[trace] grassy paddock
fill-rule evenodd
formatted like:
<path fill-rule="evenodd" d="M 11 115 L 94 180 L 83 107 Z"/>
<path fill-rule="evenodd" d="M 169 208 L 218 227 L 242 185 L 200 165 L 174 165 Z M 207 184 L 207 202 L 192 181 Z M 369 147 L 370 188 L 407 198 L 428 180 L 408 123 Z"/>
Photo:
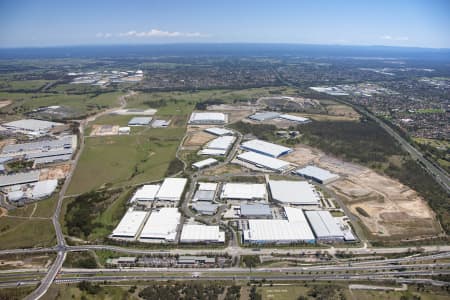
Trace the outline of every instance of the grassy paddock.
<path fill-rule="evenodd" d="M 33 219 L 21 219 L 9 217 L 0 217 L 0 249 L 28 248 L 31 247 L 46 247 L 53 246 L 56 241 L 53 225 L 51 220 Z"/>

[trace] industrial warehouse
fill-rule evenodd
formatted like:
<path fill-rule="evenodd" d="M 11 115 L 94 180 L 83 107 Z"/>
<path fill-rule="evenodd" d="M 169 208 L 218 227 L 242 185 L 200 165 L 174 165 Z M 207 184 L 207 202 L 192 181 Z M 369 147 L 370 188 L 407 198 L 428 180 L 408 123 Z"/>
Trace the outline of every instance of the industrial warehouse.
<path fill-rule="evenodd" d="M 219 225 L 199 225 L 187 224 L 184 225 L 181 233 L 180 242 L 183 243 L 197 243 L 201 242 L 214 243 L 225 243 L 225 233 L 219 230 Z"/>
<path fill-rule="evenodd" d="M 275 180 L 269 180 L 269 188 L 273 201 L 279 202 L 284 204 L 301 205 L 319 205 L 320 197 L 315 189 L 312 185 L 307 182 L 303 181 L 297 181 Z"/>
<path fill-rule="evenodd" d="M 210 124 L 224 124 L 228 122 L 228 118 L 226 114 L 218 112 L 193 112 L 189 120 L 189 124 L 195 124 L 199 125 Z"/>
<path fill-rule="evenodd" d="M 234 136 L 220 136 L 207 143 L 205 147 L 201 150 L 200 150 L 198 154 L 201 155 L 205 155 L 222 156 L 226 155 L 232 146 L 236 139 L 236 137 Z"/>
<path fill-rule="evenodd" d="M 339 175 L 332 173 L 327 170 L 318 167 L 312 166 L 309 166 L 302 168 L 295 171 L 295 173 L 308 179 L 312 179 L 321 184 L 327 184 L 339 179 Z"/>
<path fill-rule="evenodd" d="M 241 144 L 242 149 L 254 152 L 265 155 L 270 157 L 277 158 L 281 156 L 285 155 L 293 151 L 291 148 L 286 147 L 268 142 L 256 139 L 254 140 L 247 141 Z"/>
<path fill-rule="evenodd" d="M 273 171 L 281 173 L 287 171 L 290 167 L 290 163 L 271 157 L 254 152 L 245 152 L 237 156 L 238 160 L 248 163 L 257 167 Z"/>

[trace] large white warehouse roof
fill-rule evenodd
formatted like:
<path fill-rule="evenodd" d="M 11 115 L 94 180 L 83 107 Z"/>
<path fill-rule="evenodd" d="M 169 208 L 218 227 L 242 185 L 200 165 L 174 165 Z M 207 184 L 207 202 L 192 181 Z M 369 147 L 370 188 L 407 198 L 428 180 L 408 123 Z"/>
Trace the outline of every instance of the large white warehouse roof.
<path fill-rule="evenodd" d="M 278 171 L 282 171 L 287 169 L 290 165 L 289 163 L 282 160 L 271 157 L 254 152 L 245 152 L 237 156 L 237 159 L 253 164 L 259 167 L 261 167 L 272 170 Z"/>
<path fill-rule="evenodd" d="M 216 127 L 211 127 L 213 128 L 209 128 L 205 129 L 205 132 L 215 135 L 219 136 L 230 135 L 233 133 L 232 131 L 224 128 Z"/>
<path fill-rule="evenodd" d="M 34 184 L 31 194 L 33 199 L 38 199 L 48 197 L 54 192 L 57 187 L 58 183 L 59 182 L 55 179 L 51 179 L 53 180 L 49 180 L 39 181 Z"/>
<path fill-rule="evenodd" d="M 306 123 L 311 121 L 307 118 L 297 116 L 288 114 L 283 114 L 279 116 L 279 118 L 300 123 Z"/>
<path fill-rule="evenodd" d="M 205 148 L 209 149 L 224 150 L 228 150 L 236 139 L 236 137 L 232 136 L 221 136 L 209 142 Z"/>
<path fill-rule="evenodd" d="M 160 188 L 160 185 L 143 185 L 143 186 L 136 190 L 136 191 L 130 202 L 141 201 L 151 201 L 155 200 L 156 195 Z"/>
<path fill-rule="evenodd" d="M 320 240 L 339 240 L 344 239 L 344 233 L 338 225 L 334 217 L 327 211 L 305 211 L 306 215 L 316 236 Z"/>
<path fill-rule="evenodd" d="M 24 120 L 19 120 L 6 123 L 4 123 L 1 125 L 9 129 L 27 131 L 33 132 L 31 131 L 40 132 L 44 132 L 48 131 L 54 127 L 61 125 L 65 125 L 63 123 L 59 123 L 53 122 L 34 119 L 22 119 Z"/>
<path fill-rule="evenodd" d="M 225 236 L 224 232 L 219 231 L 219 225 L 194 225 L 188 224 L 183 226 L 182 233 L 181 232 L 180 242 L 183 243 L 206 242 L 218 242 L 223 243 L 225 240 Z"/>
<path fill-rule="evenodd" d="M 317 192 L 314 187 L 309 183 L 305 181 L 297 181 L 275 180 L 269 180 L 269 186 L 271 194 L 273 200 L 284 203 L 288 203 L 300 205 L 315 205 L 319 204 L 320 198 Z"/>
<path fill-rule="evenodd" d="M 157 200 L 174 201 L 179 201 L 183 193 L 187 180 L 186 178 L 166 178 L 163 182 L 157 194 L 156 193 L 156 198 Z"/>
<path fill-rule="evenodd" d="M 175 241 L 177 233 L 177 229 L 180 222 L 180 218 L 181 216 L 177 208 L 162 208 L 158 211 L 152 212 L 148 220 L 144 226 L 139 239 L 144 240 L 169 241 Z"/>
<path fill-rule="evenodd" d="M 143 211 L 135 211 L 131 207 L 125 214 L 118 225 L 114 230 L 112 234 L 113 237 L 135 238 L 140 228 L 146 217 L 147 212 Z"/>
<path fill-rule="evenodd" d="M 193 112 L 188 123 L 197 124 L 219 123 L 226 123 L 227 119 L 225 114 L 224 113 L 212 112 Z"/>
<path fill-rule="evenodd" d="M 213 158 L 209 158 L 204 160 L 203 160 L 193 163 L 192 166 L 198 169 L 204 168 L 215 164 L 219 161 Z"/>
<path fill-rule="evenodd" d="M 11 174 L 12 175 L 0 175 L 0 187 L 8 186 L 13 185 L 29 183 L 36 182 L 39 180 L 40 172 L 39 170 L 33 170 L 28 172 Z"/>
<path fill-rule="evenodd" d="M 327 170 L 318 167 L 312 166 L 309 166 L 302 168 L 295 171 L 298 175 L 304 176 L 304 177 L 313 179 L 321 183 L 325 184 L 333 181 L 338 179 L 339 175 L 332 173 Z"/>
<path fill-rule="evenodd" d="M 220 198 L 223 199 L 251 200 L 256 199 L 266 199 L 266 188 L 265 184 L 261 184 L 239 183 L 224 183 L 222 191 Z"/>
<path fill-rule="evenodd" d="M 293 150 L 290 148 L 279 145 L 264 141 L 255 139 L 256 140 L 245 141 L 247 142 L 242 143 L 241 147 L 244 149 L 255 152 L 265 155 L 273 157 L 278 157 L 289 153 Z"/>

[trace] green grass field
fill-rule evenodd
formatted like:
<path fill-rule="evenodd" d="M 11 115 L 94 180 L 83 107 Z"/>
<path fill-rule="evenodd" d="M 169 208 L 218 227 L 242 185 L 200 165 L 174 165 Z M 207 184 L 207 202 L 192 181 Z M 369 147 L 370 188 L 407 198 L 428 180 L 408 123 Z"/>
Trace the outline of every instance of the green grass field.
<path fill-rule="evenodd" d="M 3 90 L 12 91 L 34 91 L 44 86 L 49 83 L 54 82 L 51 80 L 20 80 L 6 81 L 7 80 L 0 82 L 0 91 L 5 91 Z"/>
<path fill-rule="evenodd" d="M 51 220 L 31 219 L 27 219 L 8 217 L 0 217 L 0 249 L 28 248 L 33 247 L 47 247 L 52 246 L 56 243 L 56 239 L 53 226 Z"/>
<path fill-rule="evenodd" d="M 151 129 L 149 128 L 138 133 L 126 136 L 118 136 L 87 138 L 85 148 L 71 182 L 70 186 L 68 190 L 68 194 L 78 194 L 86 192 L 104 185 L 109 184 L 116 187 L 162 179 L 170 161 L 175 157 L 175 153 L 180 140 L 184 133 L 184 128 L 173 128 Z"/>
<path fill-rule="evenodd" d="M 119 96 L 123 94 L 122 92 L 115 92 L 99 94 L 100 95 L 92 94 L 78 95 L 70 94 L 30 93 L 10 93 L 0 92 L 0 100 L 11 100 L 14 102 L 10 105 L 4 108 L 0 111 L 13 115 L 21 114 L 29 112 L 37 108 L 54 105 L 64 106 L 71 111 L 71 115 L 75 117 L 97 112 L 106 108 L 117 106 Z"/>

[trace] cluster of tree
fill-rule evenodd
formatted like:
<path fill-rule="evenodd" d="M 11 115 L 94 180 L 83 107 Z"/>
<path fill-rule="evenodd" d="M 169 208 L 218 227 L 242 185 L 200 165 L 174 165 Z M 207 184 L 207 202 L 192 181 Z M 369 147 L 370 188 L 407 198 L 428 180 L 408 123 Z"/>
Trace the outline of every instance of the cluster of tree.
<path fill-rule="evenodd" d="M 393 138 L 372 121 L 352 122 L 327 121 L 325 122 L 316 122 L 300 125 L 298 130 L 303 133 L 301 141 L 324 151 L 348 160 L 364 164 L 368 164 L 374 162 L 385 162 L 388 157 L 394 155 L 402 155 L 402 151 L 400 147 Z"/>
<path fill-rule="evenodd" d="M 12 172 L 17 172 L 22 170 L 31 169 L 33 165 L 34 162 L 33 161 L 21 160 L 16 160 L 18 161 L 14 161 L 7 164 L 7 166 L 10 170 Z"/>
<path fill-rule="evenodd" d="M 250 134 L 255 136 L 260 139 L 267 140 L 273 140 L 275 137 L 275 132 L 278 128 L 274 125 L 266 124 L 250 124 L 241 121 L 231 125 L 231 127 L 245 135 Z"/>
<path fill-rule="evenodd" d="M 100 213 L 108 207 L 111 199 L 118 195 L 121 190 L 99 190 L 95 191 L 92 191 L 78 196 L 68 205 L 65 220 L 69 235 L 80 237 L 88 237 L 95 228 L 103 226 L 102 224 L 94 222 L 99 213 Z M 108 230 L 112 230 L 112 228 L 107 228 Z"/>
<path fill-rule="evenodd" d="M 171 160 L 165 173 L 165 177 L 176 174 L 177 173 L 184 170 L 184 163 L 177 158 L 175 158 Z"/>
<path fill-rule="evenodd" d="M 78 289 L 79 289 L 88 293 L 89 294 L 93 295 L 97 294 L 102 291 L 102 287 L 98 284 L 94 284 L 88 281 L 82 281 L 77 284 Z"/>
<path fill-rule="evenodd" d="M 139 293 L 139 297 L 150 300 L 159 299 L 165 300 L 192 299 L 218 299 L 218 296 L 224 292 L 224 287 L 218 284 L 214 283 L 203 284 L 197 283 L 187 283 L 179 282 L 172 284 L 156 284 L 149 286 L 145 288 Z M 240 299 L 238 298 L 232 298 L 235 299 Z"/>
<path fill-rule="evenodd" d="M 88 251 L 84 251 L 86 252 L 72 252 L 68 254 L 66 260 L 64 261 L 64 265 L 73 268 L 84 268 L 93 269 L 98 267 L 94 254 Z"/>
<path fill-rule="evenodd" d="M 218 105 L 226 103 L 222 100 L 214 99 L 210 99 L 208 100 L 207 100 L 199 102 L 196 103 L 195 108 L 197 110 L 206 110 L 209 105 Z"/>
<path fill-rule="evenodd" d="M 249 296 L 250 300 L 261 300 L 262 298 L 261 294 L 258 293 L 255 285 L 253 285 L 250 290 L 250 292 Z"/>
<path fill-rule="evenodd" d="M 307 292 L 307 296 L 311 297 L 318 300 L 326 300 L 330 299 L 341 300 L 345 300 L 346 298 L 343 290 L 341 287 L 334 285 L 317 285 L 313 287 Z M 308 298 L 304 296 L 300 296 L 298 300 L 308 299 Z"/>
<path fill-rule="evenodd" d="M 241 298 L 240 289 L 241 291 L 241 286 L 232 285 L 234 286 L 230 286 L 227 290 L 226 296 L 225 296 L 224 300 L 232 300 L 239 299 Z"/>
<path fill-rule="evenodd" d="M 254 268 L 255 267 L 260 263 L 260 259 L 258 255 L 245 255 L 241 257 L 242 261 L 246 267 L 250 268 Z"/>

